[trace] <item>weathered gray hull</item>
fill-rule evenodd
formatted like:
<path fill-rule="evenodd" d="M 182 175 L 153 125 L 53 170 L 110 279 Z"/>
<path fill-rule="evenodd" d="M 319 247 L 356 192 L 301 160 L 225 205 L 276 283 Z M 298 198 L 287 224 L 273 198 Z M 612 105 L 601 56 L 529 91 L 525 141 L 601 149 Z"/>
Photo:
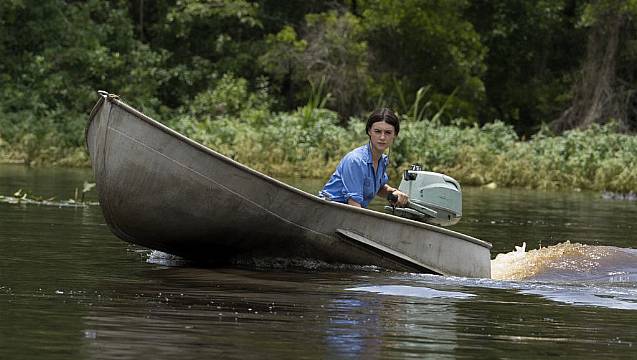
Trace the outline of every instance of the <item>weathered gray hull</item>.
<path fill-rule="evenodd" d="M 91 113 L 86 132 L 86 140 L 92 163 L 101 207 L 106 221 L 113 233 L 126 241 L 188 258 L 210 261 L 226 261 L 230 259 L 274 257 L 319 259 L 326 262 L 365 265 L 376 265 L 392 269 L 472 277 L 490 277 L 490 244 L 453 231 L 373 211 L 327 201 L 266 176 L 209 149 L 162 125 L 113 97 L 103 94 Z"/>

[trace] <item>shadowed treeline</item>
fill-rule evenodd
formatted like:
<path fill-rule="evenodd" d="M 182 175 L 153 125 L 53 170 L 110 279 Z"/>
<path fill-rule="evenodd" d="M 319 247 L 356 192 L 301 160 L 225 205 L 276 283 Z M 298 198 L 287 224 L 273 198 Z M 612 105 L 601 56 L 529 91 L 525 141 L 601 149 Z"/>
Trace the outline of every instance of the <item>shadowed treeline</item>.
<path fill-rule="evenodd" d="M 637 11 L 634 1 L 613 0 L 593 1 L 449 1 L 343 0 L 339 1 L 119 0 L 101 1 L 25 0 L 0 3 L 0 161 L 19 161 L 36 165 L 88 165 L 83 145 L 83 129 L 97 89 L 109 90 L 145 113 L 242 162 L 273 175 L 326 177 L 343 154 L 366 139 L 361 122 L 374 107 L 389 106 L 401 114 L 405 125 L 391 155 L 395 174 L 408 163 L 420 162 L 429 169 L 447 172 L 464 183 L 543 188 L 577 188 L 628 192 L 637 188 L 637 176 L 633 170 L 635 147 L 631 133 L 636 127 L 634 67 L 636 63 L 634 15 Z"/>

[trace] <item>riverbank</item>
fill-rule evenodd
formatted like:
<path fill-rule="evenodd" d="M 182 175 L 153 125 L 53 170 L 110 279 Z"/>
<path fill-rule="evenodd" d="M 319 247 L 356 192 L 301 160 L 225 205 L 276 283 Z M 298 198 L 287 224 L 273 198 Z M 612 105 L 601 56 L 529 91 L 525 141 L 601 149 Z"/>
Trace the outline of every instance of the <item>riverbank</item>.
<path fill-rule="evenodd" d="M 444 125 L 432 120 L 416 121 L 406 117 L 402 120 L 400 133 L 389 154 L 391 162 L 390 175 L 395 180 L 410 164 L 420 163 L 424 169 L 448 174 L 465 185 L 527 188 L 531 189 L 576 191 L 587 190 L 626 193 L 637 191 L 637 137 L 619 133 L 613 124 L 602 126 L 595 125 L 585 130 L 575 130 L 556 136 L 543 129 L 528 140 L 519 138 L 511 126 L 498 121 L 481 126 Z M 346 128 L 339 126 L 334 115 L 322 110 L 315 110 L 311 115 L 303 112 L 273 116 L 264 122 L 238 122 L 223 118 L 213 121 L 192 123 L 187 118 L 176 121 L 172 126 L 198 141 L 260 171 L 276 176 L 290 176 L 327 178 L 345 153 L 366 141 L 363 119 L 353 119 Z"/>
<path fill-rule="evenodd" d="M 430 120 L 416 121 L 406 117 L 402 121 L 400 134 L 390 152 L 390 176 L 395 180 L 411 163 L 421 163 L 424 169 L 448 174 L 464 185 L 479 186 L 515 187 L 532 189 L 577 191 L 587 190 L 629 193 L 637 190 L 637 137 L 616 132 L 612 124 L 604 126 L 595 125 L 585 130 L 573 130 L 557 136 L 541 131 L 529 139 L 520 139 L 511 127 L 501 122 L 489 123 L 481 127 L 477 126 L 444 125 Z M 201 143 L 257 170 L 276 177 L 327 178 L 346 152 L 366 142 L 363 119 L 351 119 L 347 127 L 340 126 L 335 113 L 328 110 L 302 108 L 292 113 L 262 113 L 232 117 L 206 117 L 202 120 L 195 120 L 193 116 L 184 113 L 166 124 Z M 22 163 L 34 166 L 91 166 L 84 147 L 63 148 L 50 143 L 26 143 L 22 141 L 15 144 L 4 142 L 0 147 L 0 163 Z"/>

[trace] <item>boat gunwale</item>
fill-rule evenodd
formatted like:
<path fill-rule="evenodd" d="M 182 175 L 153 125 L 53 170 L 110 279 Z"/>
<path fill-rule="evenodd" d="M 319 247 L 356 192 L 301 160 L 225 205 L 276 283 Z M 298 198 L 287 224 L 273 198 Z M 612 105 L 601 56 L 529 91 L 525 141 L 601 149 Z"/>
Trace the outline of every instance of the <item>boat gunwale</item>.
<path fill-rule="evenodd" d="M 302 190 L 255 170 L 220 153 L 174 130 L 158 121 L 139 111 L 124 102 L 117 96 L 100 91 L 99 94 L 100 98 L 94 107 L 90 114 L 88 123 L 85 133 L 85 137 L 87 137 L 90 124 L 104 101 L 109 101 L 156 128 L 199 150 L 261 179 L 271 183 L 277 186 L 302 196 L 314 202 L 324 205 L 338 207 L 347 211 L 358 212 L 362 214 L 386 220 L 400 223 L 439 233 L 460 239 L 465 240 L 490 250 L 493 247 L 491 243 L 451 230 L 433 225 L 388 214 L 364 208 L 360 208 L 345 204 L 327 200 Z"/>

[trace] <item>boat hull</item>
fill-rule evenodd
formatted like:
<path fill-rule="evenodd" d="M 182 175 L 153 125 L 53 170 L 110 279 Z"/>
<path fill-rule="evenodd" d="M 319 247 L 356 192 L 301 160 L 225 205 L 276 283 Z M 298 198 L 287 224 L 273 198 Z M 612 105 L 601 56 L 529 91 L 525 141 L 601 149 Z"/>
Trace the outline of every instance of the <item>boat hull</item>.
<path fill-rule="evenodd" d="M 125 241 L 192 259 L 216 262 L 234 261 L 238 259 L 277 258 L 315 259 L 327 262 L 379 266 L 391 269 L 473 277 L 490 277 L 490 243 L 442 228 L 373 211 L 330 202 L 297 189 L 251 169 L 195 142 L 157 122 L 112 96 L 103 94 L 93 110 L 86 131 L 86 140 L 95 176 L 99 200 L 106 221 L 113 233 Z"/>

